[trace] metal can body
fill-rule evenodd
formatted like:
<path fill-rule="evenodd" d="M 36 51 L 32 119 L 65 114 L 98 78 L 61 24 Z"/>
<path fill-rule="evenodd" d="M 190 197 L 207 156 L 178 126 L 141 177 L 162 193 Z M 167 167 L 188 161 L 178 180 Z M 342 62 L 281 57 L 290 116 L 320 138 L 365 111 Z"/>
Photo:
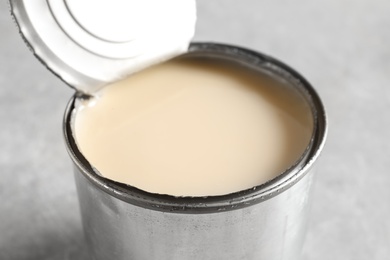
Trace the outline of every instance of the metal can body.
<path fill-rule="evenodd" d="M 97 259 L 112 259 L 123 260 L 127 259 L 146 260 L 179 260 L 200 259 L 204 260 L 227 259 L 243 259 L 247 260 L 262 259 L 266 260 L 281 259 L 291 260 L 299 258 L 305 232 L 309 193 L 312 175 L 305 176 L 300 182 L 281 194 L 256 205 L 240 209 L 216 213 L 196 214 L 181 214 L 152 210 L 130 204 L 113 197 L 92 185 L 76 167 L 75 174 L 85 232 L 92 255 Z"/>
<path fill-rule="evenodd" d="M 248 190 L 222 196 L 177 198 L 172 196 L 147 193 L 138 189 L 108 180 L 95 173 L 93 169 L 78 150 L 73 138 L 71 123 L 75 97 L 71 100 L 65 113 L 64 130 L 67 147 L 74 164 L 76 181 L 85 233 L 93 257 L 97 260 L 110 259 L 123 260 L 127 259 L 142 260 L 183 260 L 202 259 L 289 260 L 300 259 L 300 254 L 305 234 L 313 173 L 313 165 L 322 149 L 326 135 L 326 117 L 321 101 L 309 84 L 297 73 L 283 64 L 267 56 L 248 50 L 232 46 L 205 43 L 191 45 L 189 55 L 221 58 L 236 61 L 252 68 L 264 70 L 289 82 L 300 90 L 307 100 L 312 110 L 315 124 L 312 140 L 304 155 L 297 164 L 273 180 Z"/>

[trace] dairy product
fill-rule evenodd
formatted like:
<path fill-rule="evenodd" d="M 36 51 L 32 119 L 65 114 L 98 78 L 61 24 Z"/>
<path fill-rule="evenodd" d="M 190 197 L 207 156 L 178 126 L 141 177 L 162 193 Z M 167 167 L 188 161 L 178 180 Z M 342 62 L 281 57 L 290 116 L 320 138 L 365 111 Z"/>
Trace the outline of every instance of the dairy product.
<path fill-rule="evenodd" d="M 291 88 L 267 75 L 250 71 L 237 66 L 208 59 L 190 58 L 174 60 L 146 69 L 124 80 L 105 87 L 93 98 L 79 102 L 74 120 L 75 138 L 80 150 L 86 158 L 100 174 L 113 180 L 131 185 L 146 191 L 177 196 L 203 196 L 227 194 L 257 186 L 277 176 L 296 162 L 302 155 L 309 143 L 312 134 L 313 124 L 310 108 L 301 96 Z"/>

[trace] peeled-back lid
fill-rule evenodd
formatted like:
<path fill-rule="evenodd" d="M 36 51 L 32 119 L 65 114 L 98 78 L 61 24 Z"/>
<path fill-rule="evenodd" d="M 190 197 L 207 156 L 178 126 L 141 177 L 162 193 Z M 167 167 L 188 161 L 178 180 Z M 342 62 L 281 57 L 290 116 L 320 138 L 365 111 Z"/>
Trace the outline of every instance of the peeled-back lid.
<path fill-rule="evenodd" d="M 22 35 L 30 46 L 35 55 L 51 70 L 69 85 L 85 93 L 93 93 L 108 83 L 115 81 L 153 64 L 164 61 L 187 51 L 188 46 L 194 34 L 196 18 L 196 7 L 195 0 L 10 0 L 11 11 L 18 25 Z"/>

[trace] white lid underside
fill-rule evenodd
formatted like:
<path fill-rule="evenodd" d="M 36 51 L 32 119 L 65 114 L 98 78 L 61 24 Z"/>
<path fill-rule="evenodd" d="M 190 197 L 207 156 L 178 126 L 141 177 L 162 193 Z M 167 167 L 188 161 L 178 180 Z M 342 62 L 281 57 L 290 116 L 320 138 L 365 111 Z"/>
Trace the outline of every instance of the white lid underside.
<path fill-rule="evenodd" d="M 194 34 L 196 18 L 196 11 L 195 0 L 51 0 L 10 0 L 12 11 L 23 35 L 31 46 L 35 54 L 56 74 L 71 86 L 85 93 L 93 93 L 108 83 L 115 81 L 151 65 L 171 58 L 187 51 L 190 42 Z"/>

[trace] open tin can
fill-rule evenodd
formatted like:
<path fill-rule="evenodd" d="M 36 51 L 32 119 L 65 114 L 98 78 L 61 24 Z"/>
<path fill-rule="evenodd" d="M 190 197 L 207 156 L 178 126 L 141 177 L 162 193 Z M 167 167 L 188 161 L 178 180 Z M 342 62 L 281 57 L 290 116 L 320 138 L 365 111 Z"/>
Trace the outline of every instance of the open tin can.
<path fill-rule="evenodd" d="M 250 189 L 222 196 L 196 197 L 178 197 L 149 193 L 130 186 L 115 182 L 98 175 L 80 152 L 73 137 L 72 128 L 72 115 L 77 94 L 69 102 L 64 119 L 64 135 L 69 153 L 74 163 L 75 175 L 86 237 L 94 259 L 157 259 L 162 260 L 183 259 L 260 259 L 269 260 L 284 259 L 288 260 L 299 259 L 306 229 L 311 187 L 313 176 L 313 167 L 323 147 L 326 134 L 326 118 L 323 106 L 318 96 L 309 83 L 293 70 L 277 60 L 256 52 L 232 46 L 212 43 L 192 43 L 185 57 L 206 57 L 234 62 L 273 76 L 288 82 L 292 87 L 296 88 L 308 103 L 314 118 L 314 129 L 311 141 L 304 154 L 295 165 L 271 181 Z"/>
<path fill-rule="evenodd" d="M 11 11 L 22 35 L 34 54 L 56 75 L 76 90 L 66 109 L 63 128 L 66 146 L 73 162 L 76 182 L 86 239 L 89 245 L 91 257 L 96 260 L 114 259 L 119 260 L 208 260 L 222 259 L 269 260 L 299 260 L 306 230 L 311 188 L 314 174 L 313 168 L 325 143 L 327 125 L 325 112 L 321 100 L 308 82 L 295 71 L 277 60 L 257 52 L 233 46 L 211 43 L 193 43 L 187 46 L 192 36 L 195 17 L 194 0 L 167 0 L 162 8 L 173 12 L 168 3 L 173 4 L 185 3 L 176 13 L 179 20 L 184 19 L 186 23 L 169 24 L 170 36 L 179 36 L 173 45 L 165 41 L 171 37 L 146 38 L 138 42 L 130 38 L 118 38 L 126 27 L 116 35 L 108 31 L 101 32 L 96 24 L 100 20 L 85 22 L 83 15 L 96 10 L 104 11 L 108 8 L 121 9 L 116 4 L 132 5 L 133 1 L 115 1 L 115 6 L 109 1 L 97 1 L 94 9 L 83 8 L 83 1 L 71 0 L 58 1 L 50 0 L 10 0 Z M 146 192 L 131 186 L 115 182 L 99 175 L 81 153 L 74 138 L 73 121 L 75 103 L 81 94 L 90 94 L 119 77 L 178 55 L 182 57 L 204 57 L 238 64 L 256 72 L 265 73 L 276 79 L 286 82 L 301 95 L 310 108 L 314 124 L 311 140 L 303 155 L 294 165 L 274 179 L 253 188 L 221 196 L 195 197 L 177 197 Z M 153 43 L 143 49 L 144 42 Z"/>

